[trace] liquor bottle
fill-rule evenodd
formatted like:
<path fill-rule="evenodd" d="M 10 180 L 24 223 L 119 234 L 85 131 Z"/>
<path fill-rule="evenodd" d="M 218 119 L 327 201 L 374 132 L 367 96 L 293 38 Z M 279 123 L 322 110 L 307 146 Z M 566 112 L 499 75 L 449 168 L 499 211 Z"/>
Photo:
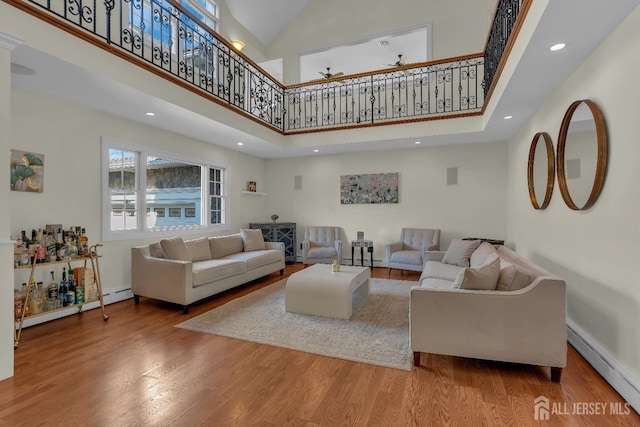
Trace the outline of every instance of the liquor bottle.
<path fill-rule="evenodd" d="M 76 280 L 74 278 L 73 280 L 75 287 L 75 303 L 78 304 L 82 304 L 84 301 L 84 286 L 77 284 Z"/>
<path fill-rule="evenodd" d="M 79 255 L 79 251 L 77 243 L 77 239 L 74 232 L 71 229 L 68 234 L 67 243 L 67 253 L 71 258 L 75 258 Z M 68 275 L 71 277 L 71 274 Z"/>
<path fill-rule="evenodd" d="M 86 235 L 86 231 L 84 227 L 81 230 L 80 242 L 79 247 L 79 252 L 83 255 L 89 255 L 89 248 L 88 239 Z"/>
<path fill-rule="evenodd" d="M 75 285 L 75 281 L 72 276 L 73 275 L 69 274 L 68 287 L 66 297 L 67 301 L 67 305 L 72 305 L 76 303 L 76 300 L 75 295 L 76 297 L 75 290 L 76 286 Z"/>
<path fill-rule="evenodd" d="M 51 233 L 49 231 L 44 238 L 46 250 L 46 259 L 48 262 L 52 262 L 56 260 L 56 248 L 55 241 Z"/>
<path fill-rule="evenodd" d="M 54 275 L 54 271 L 50 271 L 52 282 L 48 285 L 47 292 L 48 299 L 51 301 L 56 301 L 59 297 L 59 286 L 55 279 Z"/>
<path fill-rule="evenodd" d="M 60 283 L 58 293 L 59 297 L 62 301 L 62 306 L 65 307 L 67 306 L 66 296 L 67 290 L 68 292 L 68 287 L 66 279 L 66 267 L 63 267 L 62 279 Z"/>
<path fill-rule="evenodd" d="M 22 246 L 23 250 L 26 250 L 28 247 L 30 243 L 30 241 L 26 235 L 26 234 L 25 230 L 22 230 L 21 233 L 22 242 Z"/>
<path fill-rule="evenodd" d="M 56 236 L 56 261 L 62 261 L 66 255 L 66 250 L 64 240 L 64 234 L 63 234 L 61 229 L 58 229 Z"/>

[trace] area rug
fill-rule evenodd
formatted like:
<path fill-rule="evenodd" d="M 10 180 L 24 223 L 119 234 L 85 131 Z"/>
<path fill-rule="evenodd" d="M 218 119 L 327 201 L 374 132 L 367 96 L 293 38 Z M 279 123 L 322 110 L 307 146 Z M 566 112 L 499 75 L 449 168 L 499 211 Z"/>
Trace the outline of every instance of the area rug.
<path fill-rule="evenodd" d="M 416 282 L 395 280 L 371 279 L 369 296 L 365 298 L 354 295 L 353 315 L 349 321 L 285 312 L 285 279 L 274 284 L 232 301 L 175 326 L 181 328 L 321 355 L 392 368 L 411 371 L 412 353 L 409 346 L 409 325 L 408 320 L 410 287 L 415 286 Z"/>

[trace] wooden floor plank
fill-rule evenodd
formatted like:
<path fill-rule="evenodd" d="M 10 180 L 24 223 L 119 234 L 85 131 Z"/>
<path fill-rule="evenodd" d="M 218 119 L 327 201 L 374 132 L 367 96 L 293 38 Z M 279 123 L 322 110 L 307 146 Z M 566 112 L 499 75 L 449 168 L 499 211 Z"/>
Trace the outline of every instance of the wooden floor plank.
<path fill-rule="evenodd" d="M 640 417 L 633 410 L 627 415 L 552 414 L 549 422 L 542 423 L 534 419 L 534 398 L 543 395 L 559 407 L 572 409 L 576 404 L 594 402 L 616 403 L 625 409 L 623 400 L 572 347 L 568 347 L 568 367 L 564 370 L 561 384 L 550 383 L 548 368 L 426 354 L 421 354 L 421 366 L 410 372 L 352 362 L 176 328 L 176 324 L 283 279 L 278 272 L 194 305 L 188 315 L 183 315 L 180 307 L 142 297 L 140 305 L 127 301 L 107 306 L 110 321 L 103 323 L 99 309 L 24 329 L 15 358 L 15 376 L 0 383 L 0 426 L 68 425 L 87 426 L 228 426 L 247 425 L 280 426 L 435 426 L 458 425 L 490 426 L 494 425 L 640 426 Z M 372 277 L 417 281 L 420 273 L 374 268 Z M 285 277 L 304 267 L 297 264 L 286 266 Z"/>

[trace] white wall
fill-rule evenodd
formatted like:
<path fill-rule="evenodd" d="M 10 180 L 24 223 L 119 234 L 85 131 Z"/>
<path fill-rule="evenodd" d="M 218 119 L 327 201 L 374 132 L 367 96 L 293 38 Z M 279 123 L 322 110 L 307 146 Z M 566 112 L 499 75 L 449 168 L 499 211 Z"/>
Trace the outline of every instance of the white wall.
<path fill-rule="evenodd" d="M 253 212 L 265 210 L 265 198 L 242 196 L 241 191 L 249 180 L 254 180 L 263 185 L 266 179 L 264 160 L 98 112 L 77 107 L 63 102 L 24 91 L 13 89 L 11 104 L 12 129 L 11 148 L 31 151 L 45 155 L 45 180 L 43 193 L 32 193 L 10 192 L 6 205 L 10 209 L 11 233 L 42 227 L 46 224 L 85 225 L 90 243 L 98 243 L 101 237 L 101 136 L 107 136 L 120 140 L 181 153 L 213 162 L 223 162 L 230 166 L 231 174 L 230 186 L 231 196 L 231 230 L 236 231 L 247 225 L 254 216 Z M 100 262 L 104 291 L 130 287 L 130 247 L 158 239 L 148 239 L 144 241 L 129 240 L 105 242 L 101 252 L 104 256 Z M 48 269 L 38 269 L 36 280 L 49 281 Z"/>
<path fill-rule="evenodd" d="M 637 184 L 640 180 L 638 132 L 639 103 L 632 88 L 637 86 L 633 71 L 640 68 L 640 57 L 635 53 L 640 42 L 640 9 L 636 9 L 629 17 L 540 109 L 530 121 L 509 141 L 508 240 L 513 243 L 518 251 L 566 280 L 568 285 L 568 319 L 585 332 L 589 338 L 636 378 L 640 378 L 640 290 L 637 243 L 640 239 L 638 216 L 640 209 L 640 194 Z M 557 147 L 557 136 L 564 113 L 573 101 L 587 98 L 595 101 L 603 112 L 609 135 L 609 163 L 603 190 L 599 199 L 590 210 L 575 213 L 565 206 L 556 184 L 549 208 L 543 211 L 535 211 L 528 200 L 526 172 L 529 146 L 534 133 L 548 131 Z"/>
<path fill-rule="evenodd" d="M 8 179 L 10 170 L 8 159 L 11 140 L 10 135 L 11 119 L 11 84 L 10 61 L 10 51 L 13 47 L 13 42 L 0 33 L 0 92 L 3 96 L 0 96 L 0 149 L 4 153 L 0 167 L 0 175 Z M 13 357 L 13 294 L 11 286 L 3 282 L 0 287 L 0 380 L 4 379 L 13 375 L 14 362 Z M 9 239 L 10 235 L 9 216 L 7 200 L 10 192 L 9 186 L 5 184 L 0 191 L 0 197 L 3 201 L 3 208 L 0 214 L 0 275 L 4 282 L 13 280 L 13 267 L 12 263 L 14 248 Z"/>
<path fill-rule="evenodd" d="M 350 241 L 356 238 L 356 231 L 364 231 L 367 239 L 375 240 L 374 256 L 376 260 L 385 260 L 384 245 L 398 240 L 402 227 L 438 228 L 442 230 L 441 247 L 446 250 L 451 239 L 465 237 L 486 237 L 504 239 L 506 234 L 506 143 L 486 143 L 444 147 L 422 148 L 343 155 L 323 155 L 291 159 L 267 160 L 267 171 L 269 186 L 267 210 L 259 220 L 267 220 L 271 214 L 277 213 L 282 221 L 297 222 L 298 243 L 302 241 L 305 226 L 320 225 L 341 226 L 344 255 L 350 257 Z M 340 175 L 346 175 L 399 172 L 399 204 L 340 205 Z M 458 167 L 458 185 L 446 185 L 446 171 L 448 167 Z M 294 190 L 295 175 L 302 176 L 302 190 Z"/>
<path fill-rule="evenodd" d="M 289 24 L 267 48 L 268 58 L 284 58 L 284 83 L 289 84 L 295 83 L 297 55 L 300 51 L 329 46 L 370 35 L 374 35 L 433 22 L 433 60 L 481 52 L 484 48 L 489 26 L 489 18 L 495 7 L 495 0 L 445 0 L 402 0 L 390 1 L 386 0 L 352 1 L 330 0 L 314 0 L 293 22 Z"/>

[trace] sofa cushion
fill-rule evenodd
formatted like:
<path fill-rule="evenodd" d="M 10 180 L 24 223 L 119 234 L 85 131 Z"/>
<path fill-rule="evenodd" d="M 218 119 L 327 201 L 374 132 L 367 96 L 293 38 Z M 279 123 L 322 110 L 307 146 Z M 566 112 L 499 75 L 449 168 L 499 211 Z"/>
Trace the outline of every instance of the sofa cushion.
<path fill-rule="evenodd" d="M 451 286 L 451 288 L 457 289 L 480 290 L 495 290 L 497 286 L 498 280 L 500 273 L 500 259 L 497 255 L 491 260 L 490 260 L 485 264 L 476 268 L 466 268 L 461 271 Z"/>
<path fill-rule="evenodd" d="M 518 290 L 523 288 L 529 285 L 533 279 L 532 273 L 525 268 L 518 265 L 512 264 L 501 259 L 501 268 L 497 286 L 497 290 L 505 291 Z"/>
<path fill-rule="evenodd" d="M 209 238 L 211 254 L 213 259 L 219 259 L 231 254 L 243 252 L 244 248 L 241 236 L 239 233 L 225 236 L 215 237 Z"/>
<path fill-rule="evenodd" d="M 446 264 L 457 265 L 461 267 L 469 267 L 469 263 L 471 255 L 478 247 L 482 241 L 478 240 L 471 240 L 453 239 L 446 252 L 442 262 Z"/>
<path fill-rule="evenodd" d="M 231 259 L 246 262 L 247 266 L 247 270 L 251 270 L 283 260 L 283 256 L 281 250 L 265 250 L 245 252 L 229 255 L 223 259 Z"/>
<path fill-rule="evenodd" d="M 178 236 L 161 240 L 160 243 L 163 250 L 167 259 L 187 261 L 192 261 L 186 246 L 182 238 Z"/>
<path fill-rule="evenodd" d="M 187 249 L 190 256 L 191 261 L 195 262 L 200 261 L 212 259 L 211 254 L 209 241 L 207 237 L 202 238 L 190 240 L 185 241 L 185 245 Z"/>
<path fill-rule="evenodd" d="M 243 242 L 243 247 L 245 252 L 260 250 L 265 250 L 265 244 L 263 236 L 261 229 L 241 229 L 241 238 Z"/>
<path fill-rule="evenodd" d="M 450 283 L 455 280 L 462 267 L 454 265 L 444 264 L 440 262 L 434 261 L 426 261 L 423 272 L 421 277 L 431 278 L 435 278 L 449 280 Z"/>
<path fill-rule="evenodd" d="M 232 276 L 244 273 L 247 271 L 246 263 L 242 261 L 230 259 L 215 259 L 192 263 L 193 279 L 193 287 L 200 286 L 214 281 L 223 279 Z"/>
<path fill-rule="evenodd" d="M 156 242 L 149 245 L 149 249 L 150 253 L 151 256 L 157 258 L 166 258 L 164 251 L 161 246 L 160 242 Z"/>
<path fill-rule="evenodd" d="M 497 251 L 494 246 L 486 242 L 482 242 L 473 252 L 470 257 L 470 267 L 478 267 L 484 265 L 489 258 L 493 255 L 497 255 Z"/>
<path fill-rule="evenodd" d="M 422 251 L 410 250 L 401 250 L 392 253 L 390 259 L 391 263 L 397 264 L 401 264 L 422 265 L 423 263 Z"/>
<path fill-rule="evenodd" d="M 452 281 L 443 279 L 435 278 L 426 278 L 421 281 L 420 286 L 422 287 L 429 288 L 450 289 L 452 284 Z"/>

